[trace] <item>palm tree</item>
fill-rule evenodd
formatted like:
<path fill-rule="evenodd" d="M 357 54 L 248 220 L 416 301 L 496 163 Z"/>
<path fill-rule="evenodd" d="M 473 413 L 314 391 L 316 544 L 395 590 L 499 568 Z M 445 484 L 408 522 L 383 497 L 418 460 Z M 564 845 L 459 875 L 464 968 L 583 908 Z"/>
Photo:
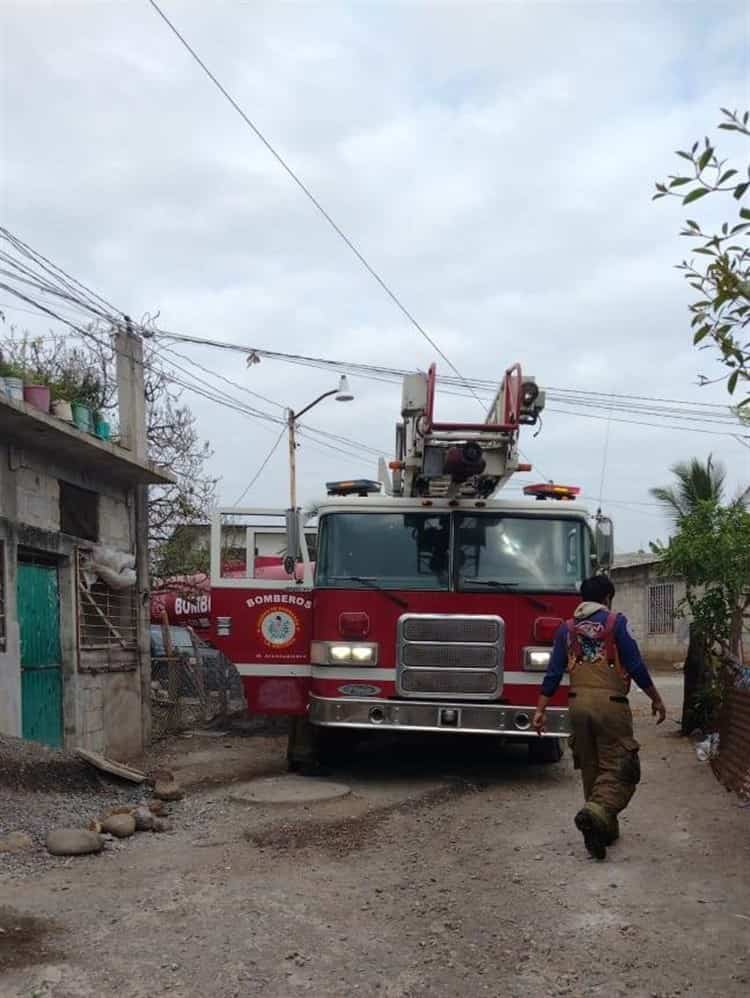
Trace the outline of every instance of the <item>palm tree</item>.
<path fill-rule="evenodd" d="M 711 454 L 705 463 L 696 458 L 676 463 L 670 470 L 676 479 L 676 484 L 672 486 L 658 487 L 650 489 L 650 493 L 677 522 L 694 511 L 700 502 L 711 501 L 722 504 L 725 492 L 726 468 L 720 461 L 714 462 Z M 746 506 L 750 495 L 750 487 L 746 487 L 730 504 Z"/>

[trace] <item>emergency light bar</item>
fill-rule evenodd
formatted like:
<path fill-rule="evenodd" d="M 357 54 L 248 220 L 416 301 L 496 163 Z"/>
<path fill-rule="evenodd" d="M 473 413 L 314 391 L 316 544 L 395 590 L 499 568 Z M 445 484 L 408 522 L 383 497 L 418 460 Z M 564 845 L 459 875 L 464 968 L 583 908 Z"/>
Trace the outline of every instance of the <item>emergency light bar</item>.
<path fill-rule="evenodd" d="M 539 484 L 526 486 L 523 490 L 524 495 L 533 496 L 539 501 L 543 501 L 548 499 L 561 500 L 572 500 L 581 493 L 581 488 L 573 486 L 559 485 L 551 483 L 543 483 Z"/>
<path fill-rule="evenodd" d="M 330 496 L 338 496 L 357 495 L 361 497 L 365 497 L 370 494 L 379 493 L 381 490 L 381 483 L 373 480 L 349 480 L 351 481 L 330 482 L 326 484 L 327 494 Z"/>

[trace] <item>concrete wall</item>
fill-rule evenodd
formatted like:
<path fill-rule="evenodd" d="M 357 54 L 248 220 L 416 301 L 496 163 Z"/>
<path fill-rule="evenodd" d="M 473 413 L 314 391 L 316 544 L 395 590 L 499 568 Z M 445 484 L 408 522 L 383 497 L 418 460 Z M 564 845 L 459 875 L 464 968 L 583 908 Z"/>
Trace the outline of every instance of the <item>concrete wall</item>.
<path fill-rule="evenodd" d="M 648 628 L 649 586 L 670 583 L 674 585 L 674 606 L 676 610 L 685 593 L 685 583 L 680 579 L 667 578 L 657 573 L 655 563 L 624 568 L 614 568 L 610 573 L 616 589 L 614 608 L 628 617 L 646 663 L 650 666 L 659 667 L 671 666 L 678 662 L 684 662 L 689 640 L 689 620 L 679 616 L 675 617 L 671 634 L 650 634 Z"/>
<path fill-rule="evenodd" d="M 77 634 L 78 603 L 75 568 L 77 546 L 88 543 L 60 533 L 59 480 L 99 493 L 99 542 L 126 551 L 136 550 L 135 492 L 98 478 L 95 468 L 85 470 L 62 467 L 29 449 L 19 450 L 11 443 L 0 439 L 0 536 L 6 542 L 6 580 L 7 645 L 5 653 L 0 652 L 0 733 L 21 736 L 21 666 L 16 604 L 16 577 L 19 546 L 54 556 L 58 566 L 63 680 L 63 723 L 65 747 L 84 747 L 123 759 L 137 755 L 143 748 L 150 702 L 142 702 L 148 694 L 148 681 L 143 682 L 143 675 L 149 676 L 147 620 L 139 609 L 139 638 L 137 649 L 114 651 L 86 649 L 79 652 Z M 138 589 L 146 588 L 142 577 Z"/>

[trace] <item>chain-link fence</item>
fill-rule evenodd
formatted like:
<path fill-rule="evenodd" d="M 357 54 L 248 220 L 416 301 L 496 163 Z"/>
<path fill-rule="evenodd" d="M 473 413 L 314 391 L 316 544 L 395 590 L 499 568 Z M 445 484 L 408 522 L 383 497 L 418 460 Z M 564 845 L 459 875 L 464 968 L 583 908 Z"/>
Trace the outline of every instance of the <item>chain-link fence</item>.
<path fill-rule="evenodd" d="M 218 650 L 202 645 L 191 653 L 176 650 L 170 655 L 152 656 L 151 670 L 152 680 L 152 736 L 155 740 L 173 733 L 218 722 L 244 711 L 245 703 L 241 679 L 234 665 Z"/>

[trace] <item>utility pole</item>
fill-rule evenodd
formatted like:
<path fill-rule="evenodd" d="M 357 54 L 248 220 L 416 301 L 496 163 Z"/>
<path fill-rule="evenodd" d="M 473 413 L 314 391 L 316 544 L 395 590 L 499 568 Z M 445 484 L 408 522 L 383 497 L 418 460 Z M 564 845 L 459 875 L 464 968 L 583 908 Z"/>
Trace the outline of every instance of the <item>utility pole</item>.
<path fill-rule="evenodd" d="M 297 511 L 296 464 L 296 423 L 299 418 L 304 415 L 320 402 L 335 395 L 337 401 L 345 402 L 352 401 L 353 397 L 350 391 L 346 376 L 341 376 L 338 388 L 324 393 L 298 412 L 291 409 L 287 410 L 287 420 L 289 451 L 290 496 L 290 508 L 287 514 L 287 551 L 284 564 L 286 572 L 291 575 L 294 571 L 299 545 L 299 520 Z"/>
<path fill-rule="evenodd" d="M 290 492 L 290 509 L 295 512 L 297 507 L 296 490 L 296 447 L 295 424 L 296 417 L 294 411 L 290 409 L 287 415 L 289 450 Z"/>

